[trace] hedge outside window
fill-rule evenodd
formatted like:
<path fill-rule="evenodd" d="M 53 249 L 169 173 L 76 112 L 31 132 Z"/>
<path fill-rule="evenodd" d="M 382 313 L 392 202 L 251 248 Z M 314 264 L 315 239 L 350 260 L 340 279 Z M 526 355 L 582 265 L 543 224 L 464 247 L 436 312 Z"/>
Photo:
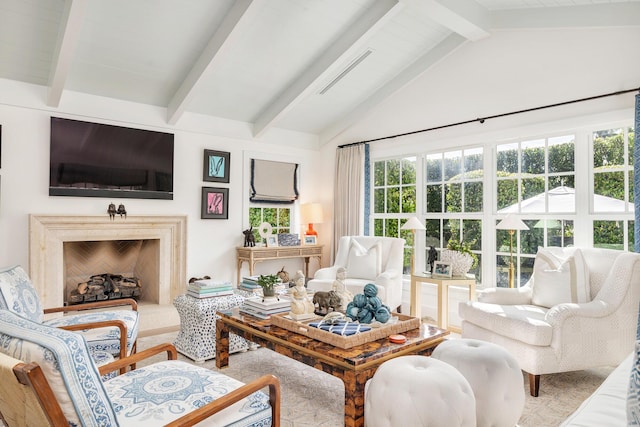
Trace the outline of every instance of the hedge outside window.
<path fill-rule="evenodd" d="M 424 184 L 426 221 L 426 246 L 423 252 L 423 257 L 427 260 L 429 247 L 433 246 L 440 251 L 446 248 L 450 239 L 471 244 L 471 249 L 478 257 L 479 262 L 470 272 L 480 279 L 481 275 L 482 223 L 484 183 L 484 163 L 483 147 L 427 154 L 425 158 Z"/>
<path fill-rule="evenodd" d="M 409 273 L 411 262 L 411 254 L 413 242 L 411 233 L 407 230 L 401 230 L 401 226 L 407 221 L 407 214 L 416 214 L 416 157 L 407 157 L 405 158 L 376 161 L 373 165 L 374 176 L 373 183 L 373 228 L 375 236 L 401 237 L 406 240 L 404 255 L 404 265 L 403 270 L 405 274 Z"/>
<path fill-rule="evenodd" d="M 483 148 L 478 148 L 471 149 L 429 154 L 426 157 L 425 173 L 426 181 L 425 185 L 426 203 L 425 212 L 432 213 L 455 212 L 482 212 L 483 192 Z"/>
<path fill-rule="evenodd" d="M 520 214 L 530 230 L 515 232 L 513 242 L 513 252 L 516 269 L 516 287 L 525 284 L 532 272 L 533 263 L 538 246 L 548 246 L 552 241 L 554 246 L 573 244 L 573 220 L 561 219 L 553 223 L 548 221 L 547 214 L 576 214 L 575 193 L 575 134 L 546 137 L 497 145 L 496 154 L 496 180 L 497 184 L 496 207 L 499 214 L 514 213 Z M 498 287 L 509 287 L 508 276 L 510 260 L 510 236 L 508 230 L 496 230 L 496 283 Z"/>
<path fill-rule="evenodd" d="M 250 224 L 253 228 L 253 232 L 256 242 L 266 243 L 259 234 L 259 227 L 263 222 L 267 222 L 272 226 L 273 234 L 276 235 L 280 233 L 290 233 L 291 215 L 291 208 L 271 207 L 251 207 L 249 210 L 249 216 Z"/>
<path fill-rule="evenodd" d="M 593 143 L 593 156 L 592 160 L 593 174 L 593 212 L 600 215 L 593 222 L 593 247 L 611 248 L 621 250 L 634 250 L 634 221 L 625 219 L 602 219 L 603 215 L 612 215 L 633 212 L 634 194 L 633 156 L 634 152 L 634 130 L 629 127 L 596 131 L 592 133 Z"/>

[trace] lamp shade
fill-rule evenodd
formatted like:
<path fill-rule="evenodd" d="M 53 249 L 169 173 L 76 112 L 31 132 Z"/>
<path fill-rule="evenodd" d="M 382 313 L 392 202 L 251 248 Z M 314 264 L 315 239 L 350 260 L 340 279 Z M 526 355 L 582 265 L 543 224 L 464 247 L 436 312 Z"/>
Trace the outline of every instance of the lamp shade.
<path fill-rule="evenodd" d="M 418 217 L 411 217 L 401 228 L 401 229 L 406 230 L 425 230 L 425 226 L 416 218 Z"/>
<path fill-rule="evenodd" d="M 323 223 L 323 214 L 322 207 L 320 203 L 310 203 L 306 204 L 301 204 L 300 209 L 301 216 L 303 223 L 308 223 L 312 224 L 317 223 Z"/>
<path fill-rule="evenodd" d="M 513 214 L 508 214 L 502 221 L 496 225 L 496 229 L 507 230 L 529 230 L 529 227 L 521 220 Z"/>

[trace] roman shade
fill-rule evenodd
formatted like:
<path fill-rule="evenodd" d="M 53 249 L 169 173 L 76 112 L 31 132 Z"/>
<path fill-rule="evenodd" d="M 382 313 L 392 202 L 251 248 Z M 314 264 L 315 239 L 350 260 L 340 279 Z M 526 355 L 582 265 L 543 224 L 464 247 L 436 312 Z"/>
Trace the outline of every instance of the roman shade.
<path fill-rule="evenodd" d="M 292 203 L 298 198 L 297 177 L 298 164 L 282 162 L 255 159 L 251 159 L 251 193 L 250 200 L 254 202 L 287 203 Z"/>

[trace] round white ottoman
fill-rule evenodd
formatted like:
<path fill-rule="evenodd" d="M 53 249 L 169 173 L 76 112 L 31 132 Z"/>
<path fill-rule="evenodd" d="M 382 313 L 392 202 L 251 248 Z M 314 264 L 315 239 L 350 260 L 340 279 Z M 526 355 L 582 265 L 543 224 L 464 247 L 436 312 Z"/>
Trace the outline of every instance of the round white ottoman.
<path fill-rule="evenodd" d="M 433 352 L 431 357 L 445 362 L 453 366 L 464 376 L 471 386 L 475 396 L 477 427 L 514 427 L 518 422 L 524 409 L 525 397 L 522 372 L 516 359 L 502 347 L 492 343 L 471 339 L 452 339 L 439 344 Z"/>
<path fill-rule="evenodd" d="M 395 358 L 385 362 L 379 367 L 372 379 L 367 382 L 365 389 L 365 426 L 370 427 L 422 426 L 437 427 L 476 427 L 474 396 L 470 386 L 463 376 L 453 367 L 441 361 L 429 357 L 412 355 Z"/>

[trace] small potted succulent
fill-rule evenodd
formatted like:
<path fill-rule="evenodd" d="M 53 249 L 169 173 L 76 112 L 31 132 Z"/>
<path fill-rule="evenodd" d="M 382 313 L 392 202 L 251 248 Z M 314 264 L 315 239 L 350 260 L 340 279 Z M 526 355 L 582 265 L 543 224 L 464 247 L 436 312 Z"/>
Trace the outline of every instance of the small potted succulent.
<path fill-rule="evenodd" d="M 260 275 L 257 281 L 260 286 L 262 287 L 263 291 L 263 295 L 266 297 L 275 296 L 275 291 L 274 287 L 276 283 L 280 282 L 281 280 L 279 276 L 275 274 L 271 274 L 267 275 Z"/>

